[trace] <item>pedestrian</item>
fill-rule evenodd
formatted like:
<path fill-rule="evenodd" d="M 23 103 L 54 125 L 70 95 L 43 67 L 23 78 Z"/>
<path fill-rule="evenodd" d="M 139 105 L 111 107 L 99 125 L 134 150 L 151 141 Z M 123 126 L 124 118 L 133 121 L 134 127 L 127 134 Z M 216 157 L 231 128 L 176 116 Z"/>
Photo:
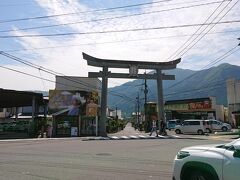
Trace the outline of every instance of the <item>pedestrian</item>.
<path fill-rule="evenodd" d="M 160 134 L 164 136 L 167 135 L 166 128 L 166 124 L 162 119 L 160 122 Z"/>
<path fill-rule="evenodd" d="M 152 126 L 150 136 L 152 136 L 152 133 L 155 132 L 156 132 L 156 137 L 158 137 L 157 126 L 156 117 L 154 116 L 152 116 L 151 120 L 152 118 Z"/>
<path fill-rule="evenodd" d="M 43 124 L 41 127 L 41 138 L 44 138 L 44 134 L 45 128 Z"/>
<path fill-rule="evenodd" d="M 52 134 L 53 128 L 50 124 L 49 126 L 48 124 L 47 133 L 48 138 L 52 138 Z"/>

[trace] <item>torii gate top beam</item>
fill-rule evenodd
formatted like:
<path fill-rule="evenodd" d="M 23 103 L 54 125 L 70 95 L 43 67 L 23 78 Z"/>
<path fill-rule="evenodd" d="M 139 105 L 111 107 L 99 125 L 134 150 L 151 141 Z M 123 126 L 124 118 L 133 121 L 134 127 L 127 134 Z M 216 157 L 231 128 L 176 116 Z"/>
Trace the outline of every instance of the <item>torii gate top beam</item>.
<path fill-rule="evenodd" d="M 181 62 L 181 58 L 172 61 L 166 62 L 157 62 L 139 61 L 134 61 L 116 60 L 102 59 L 91 56 L 83 52 L 83 59 L 87 60 L 88 65 L 98 67 L 118 68 L 128 68 L 132 66 L 137 66 L 138 69 L 158 69 L 165 70 L 172 69 L 176 68 L 177 64 Z"/>

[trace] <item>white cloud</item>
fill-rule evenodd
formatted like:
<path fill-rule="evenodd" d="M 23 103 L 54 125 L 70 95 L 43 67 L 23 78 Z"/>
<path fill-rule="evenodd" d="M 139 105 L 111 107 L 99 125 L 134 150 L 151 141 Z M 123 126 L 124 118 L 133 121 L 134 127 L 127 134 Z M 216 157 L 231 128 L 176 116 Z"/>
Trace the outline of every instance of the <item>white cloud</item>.
<path fill-rule="evenodd" d="M 191 28 L 185 28 L 147 31 L 88 35 L 78 35 L 69 37 L 49 38 L 45 37 L 23 38 L 19 38 L 18 41 L 24 48 L 39 48 L 49 46 L 67 46 L 63 48 L 54 48 L 24 52 L 17 55 L 24 57 L 30 54 L 35 56 L 34 62 L 46 67 L 68 75 L 87 76 L 88 71 L 96 71 L 99 69 L 87 66 L 86 61 L 82 59 L 82 51 L 94 56 L 103 58 L 122 59 L 153 61 L 164 61 L 168 57 L 190 37 L 169 38 L 155 39 L 142 41 L 102 44 L 75 46 L 70 46 L 79 44 L 118 41 L 123 41 L 131 39 L 147 38 L 176 35 L 192 34 L 198 27 Z M 147 15 L 90 23 L 85 23 L 63 26 L 73 32 L 80 32 L 140 28 L 175 25 L 180 24 L 185 24 L 202 23 L 214 10 L 218 4 L 211 5 L 160 13 L 156 13 Z M 230 34 L 213 34 L 205 37 L 182 58 L 183 62 L 178 67 L 186 68 L 199 69 L 207 63 L 235 45 L 236 41 L 234 40 L 236 37 Z M 47 14 L 58 14 L 81 11 L 88 11 L 92 9 L 73 0 L 65 0 L 60 3 L 54 3 L 54 1 L 48 0 L 44 1 L 36 0 L 41 8 L 45 10 Z M 63 16 L 54 18 L 55 23 L 63 23 L 80 21 L 85 20 L 131 14 L 130 11 L 116 11 L 109 13 L 95 13 L 81 14 L 70 16 Z M 4 74 L 8 74 L 8 82 L 3 81 L 3 87 L 10 87 L 14 89 L 42 89 L 42 84 L 28 77 L 28 82 L 33 85 L 27 86 L 23 83 L 26 78 L 19 77 L 20 80 L 15 84 L 16 76 L 11 73 L 4 71 L 0 71 L 0 75 Z M 186 6 L 185 4 L 168 6 L 166 2 L 164 6 L 156 5 L 141 8 L 138 12 L 146 12 L 182 6 Z M 233 24 L 229 25 L 218 25 L 210 32 L 221 31 L 232 28 L 237 28 L 239 24 Z M 238 9 L 240 9 L 238 4 L 224 20 L 231 19 L 238 19 L 240 16 Z M 13 35 L 35 34 L 40 33 L 36 30 L 26 32 L 18 30 Z M 201 61 L 192 59 L 194 56 L 201 57 Z M 125 82 L 128 80 L 112 80 L 115 82 Z M 27 72 L 36 72 L 35 71 L 27 67 Z M 240 65 L 240 63 L 235 61 L 230 61 L 231 63 Z M 53 87 L 51 83 L 46 83 L 48 87 Z M 111 83 L 110 79 L 110 87 L 117 84 Z M 62 32 L 58 27 L 56 32 Z M 200 3 L 208 2 L 212 2 L 209 0 Z M 233 55 L 231 59 L 236 59 Z M 230 3 L 234 4 L 235 0 Z"/>

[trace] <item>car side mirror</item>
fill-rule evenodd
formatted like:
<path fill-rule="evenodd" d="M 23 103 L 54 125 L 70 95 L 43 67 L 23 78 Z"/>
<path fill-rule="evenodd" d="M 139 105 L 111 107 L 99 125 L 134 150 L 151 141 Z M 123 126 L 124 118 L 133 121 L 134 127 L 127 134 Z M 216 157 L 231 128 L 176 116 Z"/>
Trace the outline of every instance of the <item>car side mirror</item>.
<path fill-rule="evenodd" d="M 235 149 L 237 150 L 234 150 L 233 156 L 237 158 L 240 158 L 240 149 Z"/>

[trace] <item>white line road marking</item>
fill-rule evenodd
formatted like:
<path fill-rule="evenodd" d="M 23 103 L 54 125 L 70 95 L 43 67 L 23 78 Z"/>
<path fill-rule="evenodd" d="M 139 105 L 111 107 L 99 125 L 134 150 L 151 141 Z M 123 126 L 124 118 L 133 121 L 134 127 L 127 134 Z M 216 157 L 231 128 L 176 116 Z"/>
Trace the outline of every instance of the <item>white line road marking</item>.
<path fill-rule="evenodd" d="M 139 135 L 140 138 L 148 138 L 148 137 L 143 135 Z"/>
<path fill-rule="evenodd" d="M 180 138 L 180 136 L 175 135 L 171 135 L 176 138 Z"/>
<path fill-rule="evenodd" d="M 132 135 L 131 134 L 130 138 L 137 139 L 139 137 Z"/>
<path fill-rule="evenodd" d="M 168 138 L 168 136 L 164 136 L 160 135 L 157 137 L 164 138 Z"/>
<path fill-rule="evenodd" d="M 112 136 L 109 138 L 114 139 L 118 139 L 120 138 L 116 136 Z"/>
<path fill-rule="evenodd" d="M 131 139 L 129 137 L 125 136 L 121 136 L 122 139 Z"/>

